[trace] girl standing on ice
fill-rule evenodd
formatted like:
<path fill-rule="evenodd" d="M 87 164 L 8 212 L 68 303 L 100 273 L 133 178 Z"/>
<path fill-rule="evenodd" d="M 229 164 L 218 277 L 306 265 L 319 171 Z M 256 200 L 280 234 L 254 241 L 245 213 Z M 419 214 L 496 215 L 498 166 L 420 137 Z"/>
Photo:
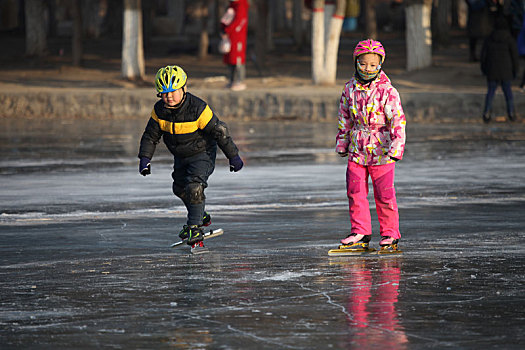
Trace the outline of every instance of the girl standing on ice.
<path fill-rule="evenodd" d="M 379 41 L 370 39 L 359 42 L 356 46 L 353 55 L 356 72 L 350 81 L 346 83 L 340 100 L 338 132 L 336 138 L 336 150 L 341 157 L 349 156 L 346 174 L 347 191 L 351 228 L 351 233 L 340 242 L 346 247 L 357 245 L 368 248 L 372 233 L 371 220 L 368 199 L 368 176 L 372 180 L 375 202 L 380 225 L 381 250 L 397 250 L 397 245 L 400 238 L 399 218 L 394 185 L 395 162 L 403 158 L 405 143 L 405 132 L 406 120 L 402 107 L 398 91 L 393 87 L 390 80 L 381 68 L 386 56 L 385 50 Z"/>

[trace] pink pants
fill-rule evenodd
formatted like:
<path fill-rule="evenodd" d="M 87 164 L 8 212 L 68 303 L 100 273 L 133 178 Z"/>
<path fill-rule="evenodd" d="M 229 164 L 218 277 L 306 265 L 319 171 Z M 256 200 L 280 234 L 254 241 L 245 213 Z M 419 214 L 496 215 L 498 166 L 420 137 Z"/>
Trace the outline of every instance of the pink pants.
<path fill-rule="evenodd" d="M 400 238 L 399 223 L 399 217 L 394 186 L 395 163 L 383 165 L 369 166 L 363 166 L 353 162 L 349 161 L 346 174 L 347 188 L 347 195 L 349 199 L 349 210 L 352 233 L 367 235 L 372 235 L 371 218 L 369 204 L 367 197 L 368 193 L 368 176 L 372 179 L 376 209 L 380 226 L 380 236 L 390 236 L 397 239 Z"/>

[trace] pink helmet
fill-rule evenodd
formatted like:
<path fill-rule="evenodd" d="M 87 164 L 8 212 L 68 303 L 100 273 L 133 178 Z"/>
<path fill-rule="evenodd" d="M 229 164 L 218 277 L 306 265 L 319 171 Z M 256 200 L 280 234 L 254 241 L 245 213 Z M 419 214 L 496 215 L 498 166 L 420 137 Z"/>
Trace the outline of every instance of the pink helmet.
<path fill-rule="evenodd" d="M 381 64 L 384 62 L 386 55 L 383 45 L 378 41 L 372 39 L 368 39 L 359 42 L 356 46 L 354 50 L 353 57 L 355 62 L 358 57 L 364 54 L 371 53 L 378 54 L 381 58 Z"/>

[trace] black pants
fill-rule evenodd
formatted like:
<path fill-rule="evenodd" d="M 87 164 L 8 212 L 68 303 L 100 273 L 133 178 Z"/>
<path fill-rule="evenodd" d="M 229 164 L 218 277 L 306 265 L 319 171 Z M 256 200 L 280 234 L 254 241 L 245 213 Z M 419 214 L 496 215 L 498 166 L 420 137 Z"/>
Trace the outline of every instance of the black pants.
<path fill-rule="evenodd" d="M 185 158 L 174 157 L 174 170 L 172 174 L 173 182 L 173 191 L 175 195 L 181 198 L 187 209 L 187 225 L 202 225 L 202 221 L 205 208 L 205 200 L 203 195 L 202 201 L 192 203 L 187 192 L 190 184 L 199 184 L 203 191 L 208 185 L 207 183 L 209 176 L 214 172 L 217 146 L 207 151 Z"/>
<path fill-rule="evenodd" d="M 243 83 L 244 80 L 246 75 L 246 68 L 244 64 L 239 64 L 237 65 L 228 65 L 228 66 L 230 77 L 229 76 L 230 85 Z"/>
<path fill-rule="evenodd" d="M 488 80 L 487 83 L 488 90 L 486 95 L 485 102 L 484 114 L 490 112 L 492 109 L 492 104 L 495 92 L 499 84 L 501 85 L 505 98 L 507 110 L 507 114 L 509 115 L 513 114 L 514 110 L 514 103 L 513 96 L 511 88 L 511 80 L 505 81 L 496 81 Z"/>

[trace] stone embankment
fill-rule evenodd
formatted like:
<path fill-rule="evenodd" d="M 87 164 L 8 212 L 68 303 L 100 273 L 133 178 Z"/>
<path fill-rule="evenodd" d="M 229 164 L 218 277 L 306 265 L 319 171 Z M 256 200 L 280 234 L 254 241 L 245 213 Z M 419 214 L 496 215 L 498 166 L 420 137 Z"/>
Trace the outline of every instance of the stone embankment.
<path fill-rule="evenodd" d="M 47 118 L 63 117 L 100 118 L 117 118 L 140 117 L 149 114 L 154 103 L 157 99 L 150 88 L 118 89 L 79 88 L 75 89 L 47 88 L 43 91 L 36 89 L 21 91 L 17 89 L 11 91 L 3 89 L 0 93 L 1 117 L 24 117 Z M 325 87 L 301 86 L 296 88 L 286 87 L 248 89 L 244 91 L 234 92 L 224 89 L 191 89 L 191 92 L 204 99 L 221 117 L 248 120 L 278 119 L 316 121 L 333 121 L 337 113 L 339 99 L 342 89 L 338 87 Z M 480 122 L 485 95 L 483 91 L 435 91 L 399 88 L 406 116 L 413 122 Z M 505 106 L 502 94 L 498 92 L 495 98 L 494 109 L 496 116 L 505 116 Z M 525 94 L 515 90 L 516 112 L 525 111 Z"/>

